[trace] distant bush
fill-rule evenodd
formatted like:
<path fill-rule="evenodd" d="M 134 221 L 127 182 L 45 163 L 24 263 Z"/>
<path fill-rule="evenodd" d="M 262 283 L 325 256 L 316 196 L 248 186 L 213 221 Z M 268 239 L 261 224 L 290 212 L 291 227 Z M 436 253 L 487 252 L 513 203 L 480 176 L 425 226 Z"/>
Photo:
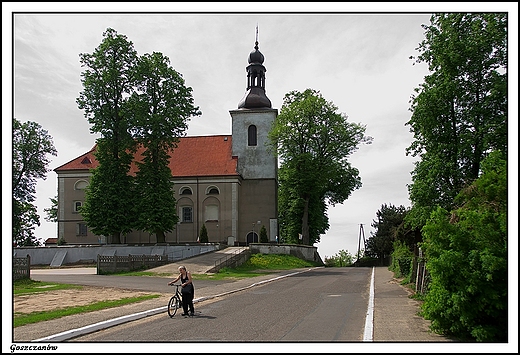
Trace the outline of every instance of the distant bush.
<path fill-rule="evenodd" d="M 328 267 L 340 267 L 351 266 L 353 263 L 353 257 L 349 252 L 344 250 L 340 250 L 338 253 L 331 257 L 325 257 L 324 264 Z"/>

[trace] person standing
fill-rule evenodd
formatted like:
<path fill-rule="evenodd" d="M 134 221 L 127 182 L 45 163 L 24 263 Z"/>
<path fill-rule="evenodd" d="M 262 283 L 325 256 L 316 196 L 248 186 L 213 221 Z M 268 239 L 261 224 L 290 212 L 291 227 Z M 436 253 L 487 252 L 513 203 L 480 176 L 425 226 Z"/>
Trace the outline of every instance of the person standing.
<path fill-rule="evenodd" d="M 175 279 L 168 283 L 169 286 L 173 284 L 180 279 L 181 283 L 182 304 L 184 312 L 182 316 L 194 316 L 194 307 L 193 303 L 194 293 L 194 287 L 192 277 L 190 272 L 186 270 L 186 266 L 179 266 L 178 271 L 179 269 L 179 275 Z M 189 314 L 187 313 L 189 309 Z"/>

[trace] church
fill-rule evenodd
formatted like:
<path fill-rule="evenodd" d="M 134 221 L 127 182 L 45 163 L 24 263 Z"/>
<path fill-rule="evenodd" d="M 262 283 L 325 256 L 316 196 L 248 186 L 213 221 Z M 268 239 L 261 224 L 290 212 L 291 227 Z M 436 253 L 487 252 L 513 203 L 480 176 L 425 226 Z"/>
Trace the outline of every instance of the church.
<path fill-rule="evenodd" d="M 232 131 L 230 135 L 194 136 L 181 137 L 177 147 L 171 153 L 170 164 L 179 221 L 174 231 L 166 233 L 166 243 L 172 244 L 197 242 L 202 226 L 206 226 L 209 243 L 224 243 L 228 245 L 247 245 L 253 242 L 259 242 L 260 228 L 265 227 L 269 241 L 276 241 L 278 233 L 277 184 L 277 173 L 278 163 L 276 155 L 268 149 L 268 133 L 278 113 L 266 95 L 264 57 L 258 48 L 258 40 L 248 58 L 247 77 L 247 87 L 244 97 L 239 101 L 237 109 L 230 110 Z M 85 189 L 88 185 L 91 173 L 98 165 L 94 155 L 95 145 L 90 151 L 54 169 L 58 179 L 58 239 L 63 239 L 69 245 L 111 244 L 110 236 L 96 235 L 90 231 L 79 211 L 85 200 Z M 138 245 L 158 242 L 154 234 L 137 230 L 121 236 L 121 243 Z M 130 174 L 136 174 L 137 165 L 131 164 Z M 143 151 L 138 150 L 134 156 L 139 157 Z"/>

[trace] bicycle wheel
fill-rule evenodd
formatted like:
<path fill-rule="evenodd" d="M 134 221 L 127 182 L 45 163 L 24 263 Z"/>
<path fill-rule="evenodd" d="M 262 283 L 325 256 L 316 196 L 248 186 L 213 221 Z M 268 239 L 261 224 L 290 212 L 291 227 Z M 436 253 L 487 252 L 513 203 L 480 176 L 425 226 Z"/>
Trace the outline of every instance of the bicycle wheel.
<path fill-rule="evenodd" d="M 178 295 L 175 295 L 171 297 L 168 304 L 168 310 L 167 308 L 168 314 L 171 318 L 172 317 L 176 314 L 177 310 L 182 307 L 182 304 L 180 299 Z"/>

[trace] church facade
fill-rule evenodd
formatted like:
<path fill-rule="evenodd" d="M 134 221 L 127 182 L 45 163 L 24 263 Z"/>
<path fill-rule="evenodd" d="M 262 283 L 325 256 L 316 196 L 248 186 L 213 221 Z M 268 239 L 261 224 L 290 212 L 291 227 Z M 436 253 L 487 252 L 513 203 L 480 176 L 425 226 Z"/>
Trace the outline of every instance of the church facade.
<path fill-rule="evenodd" d="M 273 109 L 265 91 L 265 77 L 264 56 L 258 49 L 258 41 L 248 58 L 246 91 L 237 108 L 229 111 L 232 122 L 232 135 L 196 136 L 181 137 L 177 147 L 170 153 L 170 164 L 179 221 L 174 231 L 166 233 L 166 242 L 171 244 L 196 242 L 203 224 L 207 228 L 209 242 L 218 242 L 236 245 L 246 245 L 252 242 L 259 242 L 260 228 L 265 227 L 269 241 L 276 241 L 278 233 L 277 212 L 277 156 L 268 149 L 268 133 L 278 113 L 277 109 Z M 92 170 L 98 166 L 94 153 L 95 145 L 90 151 L 55 169 L 58 180 L 58 237 L 70 245 L 93 244 L 111 244 L 110 236 L 96 235 L 89 230 L 79 211 L 85 200 L 85 189 L 88 185 Z M 120 237 L 123 244 L 148 244 L 157 242 L 154 234 L 142 231 L 134 231 Z M 131 164 L 130 174 L 135 174 L 138 166 Z M 135 161 L 141 156 L 142 150 L 135 152 Z"/>

